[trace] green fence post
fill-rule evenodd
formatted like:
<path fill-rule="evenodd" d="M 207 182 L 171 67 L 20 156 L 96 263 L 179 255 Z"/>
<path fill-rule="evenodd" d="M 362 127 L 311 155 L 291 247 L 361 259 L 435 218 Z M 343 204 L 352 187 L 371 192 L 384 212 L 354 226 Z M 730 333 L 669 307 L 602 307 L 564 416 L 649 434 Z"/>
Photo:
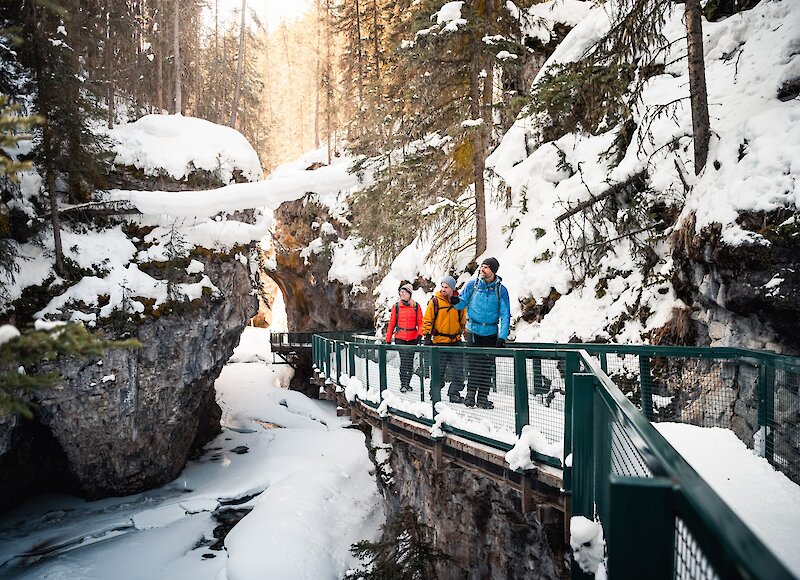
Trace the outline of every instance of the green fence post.
<path fill-rule="evenodd" d="M 363 350 L 365 369 L 366 388 L 369 390 L 370 384 L 370 372 L 369 365 L 372 354 L 371 350 L 365 346 Z"/>
<path fill-rule="evenodd" d="M 356 365 L 355 360 L 356 356 L 356 349 L 358 348 L 353 342 L 348 345 L 348 374 L 351 376 L 356 376 Z"/>
<path fill-rule="evenodd" d="M 606 373 L 608 372 L 607 356 L 607 352 L 600 352 L 599 355 L 601 370 Z"/>
<path fill-rule="evenodd" d="M 336 372 L 335 381 L 338 385 L 342 372 L 342 342 L 336 339 L 335 343 L 335 350 Z"/>
<path fill-rule="evenodd" d="M 575 373 L 573 377 L 573 414 L 572 428 L 573 432 L 572 441 L 573 450 L 572 497 L 572 514 L 584 516 L 592 520 L 594 516 L 594 414 L 595 378 L 592 374 L 584 373 Z"/>
<path fill-rule="evenodd" d="M 331 343 L 329 340 L 325 340 L 325 371 L 326 379 L 330 380 L 331 376 L 330 361 L 331 347 Z"/>
<path fill-rule="evenodd" d="M 574 386 L 573 379 L 575 374 L 579 368 L 579 353 L 572 351 L 566 353 L 565 363 L 564 382 L 566 392 L 565 397 L 563 451 L 565 458 L 573 453 L 573 400 Z M 568 494 L 572 492 L 572 467 L 563 466 L 563 482 L 565 493 Z"/>
<path fill-rule="evenodd" d="M 433 414 L 435 414 L 435 404 L 441 400 L 441 394 L 442 382 L 440 362 L 440 354 L 438 348 L 434 347 L 426 347 L 428 352 L 424 353 L 426 357 L 429 357 L 430 363 L 430 397 L 433 410 Z M 424 380 L 421 387 L 421 392 L 424 396 Z M 424 375 L 424 371 L 420 374 Z"/>
<path fill-rule="evenodd" d="M 525 353 L 519 350 L 514 350 L 514 372 L 515 426 L 517 437 L 521 434 L 522 428 L 530 423 L 529 404 L 527 373 L 527 367 Z"/>
<path fill-rule="evenodd" d="M 571 497 L 571 516 L 583 516 L 590 520 L 594 520 L 594 425 L 595 376 L 587 373 L 573 373 L 572 378 L 573 404 L 572 411 L 573 417 L 572 424 L 574 431 L 572 438 L 573 453 L 570 485 L 572 490 Z M 571 579 L 576 580 L 588 580 L 595 577 L 583 572 L 573 557 L 571 568 Z M 567 483 L 567 468 L 564 472 L 565 490 Z"/>
<path fill-rule="evenodd" d="M 430 374 L 429 355 L 426 354 L 425 347 L 416 348 L 419 360 L 418 374 L 420 393 L 420 401 L 424 403 L 425 397 L 425 384 L 424 382 L 426 373 Z"/>
<path fill-rule="evenodd" d="M 640 382 L 641 402 L 642 410 L 648 420 L 652 422 L 654 418 L 652 396 L 652 387 L 651 374 L 650 359 L 649 355 L 643 355 L 639 354 L 640 378 Z"/>
<path fill-rule="evenodd" d="M 758 422 L 763 431 L 765 437 L 764 446 L 764 456 L 770 464 L 774 464 L 774 431 L 770 423 L 774 421 L 775 379 L 775 369 L 772 360 L 765 358 L 759 366 L 758 382 L 759 390 Z"/>
<path fill-rule="evenodd" d="M 379 371 L 379 380 L 381 397 L 380 400 L 384 399 L 383 398 L 383 393 L 387 387 L 387 374 L 386 370 L 387 354 L 387 349 L 386 345 L 379 345 L 378 357 Z"/>
<path fill-rule="evenodd" d="M 673 579 L 675 540 L 675 515 L 673 503 L 673 485 L 668 478 L 647 478 L 625 477 L 611 474 L 610 479 L 610 521 L 605 523 L 604 533 L 607 544 L 609 578 L 647 578 L 651 580 L 669 580 Z"/>

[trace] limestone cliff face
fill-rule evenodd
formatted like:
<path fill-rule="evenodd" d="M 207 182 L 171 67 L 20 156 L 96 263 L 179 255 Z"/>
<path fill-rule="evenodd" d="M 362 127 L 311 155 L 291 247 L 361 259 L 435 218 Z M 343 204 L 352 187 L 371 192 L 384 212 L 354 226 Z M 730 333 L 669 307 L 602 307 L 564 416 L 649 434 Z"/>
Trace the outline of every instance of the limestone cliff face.
<path fill-rule="evenodd" d="M 370 292 L 352 292 L 352 287 L 327 279 L 330 266 L 330 254 L 327 245 L 337 236 L 346 237 L 345 227 L 329 217 L 324 207 L 302 200 L 282 203 L 274 214 L 277 225 L 275 233 L 277 268 L 269 273 L 280 288 L 284 298 L 290 332 L 346 330 L 373 328 L 374 301 Z M 336 224 L 336 235 L 328 235 L 328 239 L 312 227 L 313 222 L 321 223 L 326 221 Z M 323 247 L 322 252 L 301 256 L 300 251 L 318 237 L 322 237 Z"/>
<path fill-rule="evenodd" d="M 559 531 L 539 524 L 532 515 L 521 513 L 518 494 L 510 490 L 502 488 L 490 480 L 473 474 L 450 463 L 440 471 L 435 470 L 431 455 L 417 450 L 398 440 L 392 442 L 391 464 L 394 474 L 388 493 L 390 497 L 390 508 L 396 509 L 401 506 L 413 506 L 422 522 L 434 529 L 436 548 L 450 556 L 451 560 L 436 565 L 438 577 L 442 579 L 486 578 L 501 579 L 538 578 L 542 579 L 568 577 L 564 567 L 563 553 L 552 548 L 562 543 Z"/>
<path fill-rule="evenodd" d="M 339 237 L 346 237 L 345 227 L 329 217 L 324 207 L 303 199 L 281 204 L 275 213 L 276 225 L 275 234 L 275 268 L 268 273 L 282 291 L 287 315 L 287 327 L 290 332 L 317 332 L 341 330 L 373 329 L 375 308 L 370 288 L 354 292 L 350 286 L 327 279 L 330 266 L 330 244 Z M 290 387 L 312 398 L 318 398 L 318 388 L 310 383 L 312 372 L 310 356 L 298 360 Z M 336 233 L 322 234 L 312 226 L 319 223 L 335 223 Z M 300 254 L 318 236 L 322 244 L 320 253 Z"/>
<path fill-rule="evenodd" d="M 144 319 L 131 334 L 141 342 L 141 349 L 109 350 L 100 359 L 64 360 L 56 367 L 64 379 L 57 387 L 35 394 L 36 413 L 32 422 L 10 414 L 0 418 L 0 510 L 11 508 L 21 496 L 53 489 L 68 491 L 89 498 L 129 494 L 166 483 L 180 473 L 190 453 L 219 432 L 220 409 L 215 401 L 214 383 L 239 340 L 239 336 L 256 307 L 248 268 L 235 259 L 207 258 L 205 272 L 223 293 L 218 299 L 203 298 L 178 311 Z"/>
<path fill-rule="evenodd" d="M 796 331 L 800 318 L 800 272 L 797 266 L 797 257 L 800 246 L 797 226 L 789 219 L 791 212 L 782 210 L 771 214 L 742 214 L 738 221 L 742 227 L 760 237 L 761 242 L 731 246 L 724 243 L 718 223 L 697 232 L 693 220 L 688 220 L 674 240 L 673 258 L 678 266 L 673 282 L 680 297 L 692 307 L 698 344 L 711 344 L 773 350 L 787 354 L 800 353 L 800 339 Z"/>

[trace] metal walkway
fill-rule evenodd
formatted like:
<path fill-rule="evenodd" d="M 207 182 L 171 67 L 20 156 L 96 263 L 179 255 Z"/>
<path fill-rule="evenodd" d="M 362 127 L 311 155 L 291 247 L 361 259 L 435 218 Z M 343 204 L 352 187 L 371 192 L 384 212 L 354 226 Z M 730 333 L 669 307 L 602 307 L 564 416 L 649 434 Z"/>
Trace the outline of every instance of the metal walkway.
<path fill-rule="evenodd" d="M 727 428 L 796 483 L 800 482 L 800 360 L 771 353 L 729 348 L 627 346 L 610 344 L 509 344 L 503 349 L 385 345 L 374 337 L 354 334 L 334 337 L 318 334 L 311 338 L 315 378 L 358 421 L 366 421 L 381 429 L 386 439 L 396 437 L 429 450 L 440 468 L 453 461 L 519 491 L 523 511 L 535 511 L 544 522 L 562 513 L 566 530 L 571 516 L 583 516 L 602 525 L 609 574 L 613 578 L 790 578 L 794 577 L 654 428 L 652 422 L 666 421 Z M 488 389 L 494 408 L 484 409 L 448 402 L 447 386 L 472 381 Z M 521 440 L 530 441 L 530 464 L 514 471 L 506 461 L 506 453 Z M 413 369 L 411 391 L 401 392 L 400 365 Z M 578 565 L 572 563 L 573 577 L 585 577 Z"/>

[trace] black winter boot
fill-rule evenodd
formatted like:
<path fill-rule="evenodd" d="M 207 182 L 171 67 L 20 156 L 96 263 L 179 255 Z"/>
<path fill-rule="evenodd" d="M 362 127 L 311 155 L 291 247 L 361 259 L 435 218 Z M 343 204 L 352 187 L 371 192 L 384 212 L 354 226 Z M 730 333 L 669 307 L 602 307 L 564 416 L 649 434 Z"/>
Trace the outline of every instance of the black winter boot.
<path fill-rule="evenodd" d="M 464 401 L 464 404 L 468 407 L 475 407 L 476 405 L 476 394 L 473 392 L 468 392 L 466 397 Z"/>

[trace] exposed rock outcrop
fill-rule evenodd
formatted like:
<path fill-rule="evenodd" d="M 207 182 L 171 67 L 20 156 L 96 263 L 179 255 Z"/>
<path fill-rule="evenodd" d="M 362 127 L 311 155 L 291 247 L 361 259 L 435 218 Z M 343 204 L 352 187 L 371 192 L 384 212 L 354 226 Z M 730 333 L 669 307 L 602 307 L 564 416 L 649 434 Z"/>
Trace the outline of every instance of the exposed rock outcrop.
<path fill-rule="evenodd" d="M 487 578 L 543 578 L 561 578 L 569 575 L 564 566 L 564 554 L 553 547 L 563 545 L 562 532 L 554 526 L 543 526 L 530 514 L 523 514 L 520 508 L 520 499 L 513 490 L 502 488 L 490 480 L 473 474 L 453 464 L 448 464 L 441 470 L 435 469 L 431 455 L 417 450 L 396 439 L 392 444 L 391 463 L 394 475 L 390 491 L 390 509 L 395 510 L 402 506 L 413 506 L 423 523 L 435 529 L 435 547 L 449 556 L 451 560 L 437 564 L 438 577 L 442 579 Z"/>
<path fill-rule="evenodd" d="M 277 227 L 274 235 L 276 252 L 276 267 L 269 273 L 282 292 L 287 315 L 287 324 L 289 332 L 317 332 L 343 330 L 372 329 L 374 322 L 374 300 L 370 291 L 358 291 L 337 281 L 328 280 L 328 273 L 331 265 L 329 245 L 337 236 L 346 237 L 343 226 L 329 216 L 325 208 L 306 199 L 282 203 L 275 213 Z M 313 398 L 318 398 L 318 389 L 310 383 L 312 372 L 310 356 L 298 358 L 290 388 Z M 300 254 L 315 238 L 324 236 L 328 238 L 324 240 L 319 253 L 310 252 L 305 257 Z M 323 234 L 312 227 L 314 223 L 320 224 L 325 222 L 336 223 L 336 234 Z"/>
<path fill-rule="evenodd" d="M 219 432 L 220 409 L 215 401 L 214 383 L 239 340 L 241 332 L 256 308 L 248 268 L 237 260 L 211 256 L 205 259 L 205 272 L 222 292 L 218 299 L 199 299 L 176 311 L 146 318 L 132 332 L 142 345 L 139 349 L 109 350 L 99 359 L 66 359 L 56 367 L 65 379 L 54 388 L 36 393 L 34 400 L 37 406 L 33 422 L 14 416 L 0 417 L 0 510 L 7 509 L 25 495 L 55 489 L 73 492 L 89 498 L 129 494 L 166 483 L 179 473 L 193 449 L 198 448 Z"/>
<path fill-rule="evenodd" d="M 719 224 L 714 224 L 696 232 L 694 220 L 688 220 L 674 239 L 673 258 L 678 266 L 673 283 L 680 297 L 698 313 L 693 317 L 698 326 L 698 343 L 774 350 L 787 354 L 800 353 L 800 339 L 796 331 L 800 318 L 800 270 L 797 266 L 797 256 L 800 251 L 800 236 L 791 212 L 783 210 L 769 214 L 742 214 L 738 221 L 745 230 L 754 233 L 753 242 L 733 246 L 724 242 Z"/>
<path fill-rule="evenodd" d="M 277 225 L 275 237 L 277 268 L 270 273 L 283 294 L 288 318 L 288 327 L 291 332 L 364 329 L 373 327 L 374 300 L 369 292 L 353 292 L 349 286 L 327 279 L 331 264 L 329 251 L 323 246 L 322 251 L 304 256 L 300 256 L 300 251 L 321 235 L 311 227 L 313 222 L 339 223 L 329 217 L 325 208 L 317 204 L 302 199 L 281 204 L 275 214 Z M 336 225 L 339 237 L 346 237 L 342 225 Z"/>

